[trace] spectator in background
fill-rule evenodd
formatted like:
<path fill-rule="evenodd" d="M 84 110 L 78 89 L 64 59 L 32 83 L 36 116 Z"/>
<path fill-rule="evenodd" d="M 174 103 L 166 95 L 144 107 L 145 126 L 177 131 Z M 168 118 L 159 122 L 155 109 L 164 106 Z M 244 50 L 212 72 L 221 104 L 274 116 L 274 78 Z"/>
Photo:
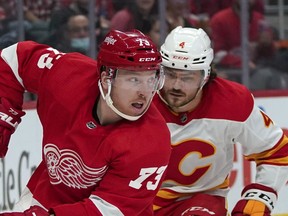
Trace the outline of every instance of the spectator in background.
<path fill-rule="evenodd" d="M 155 15 L 156 16 L 151 16 L 149 20 L 150 20 L 149 24 L 147 28 L 143 33 L 150 37 L 152 41 L 156 44 L 159 49 L 161 45 L 160 36 L 160 21 L 159 17 Z"/>
<path fill-rule="evenodd" d="M 231 6 L 233 2 L 233 0 L 189 0 L 189 2 L 190 12 L 195 15 L 201 15 L 205 14 L 206 16 L 210 18 L 216 13 L 221 10 L 222 10 Z M 255 0 L 255 2 L 253 6 L 253 10 L 260 12 L 262 14 L 264 14 L 264 1 L 262 0 Z"/>
<path fill-rule="evenodd" d="M 2 49 L 17 42 L 18 41 L 19 33 L 18 35 L 19 24 L 17 19 L 16 6 L 16 1 L 13 0 L 9 1 L 0 0 L 0 7 L 1 9 L 0 14 L 1 12 L 0 21 L 0 48 Z M 28 30 L 31 26 L 30 23 L 25 20 L 24 21 L 24 30 Z"/>
<path fill-rule="evenodd" d="M 57 32 L 57 39 L 58 37 L 57 43 L 55 40 L 51 41 L 47 41 L 46 44 L 52 45 L 57 49 L 63 52 L 79 52 L 85 55 L 88 55 L 89 47 L 90 47 L 89 32 L 89 21 L 87 16 L 79 14 L 80 15 L 72 15 L 69 17 L 67 22 L 64 27 Z"/>
<path fill-rule="evenodd" d="M 10 30 L 10 26 L 9 25 L 10 21 L 11 21 L 9 16 L 4 7 L 0 6 L 0 49 L 3 49 L 17 42 L 18 37 L 17 32 L 16 30 Z"/>
<path fill-rule="evenodd" d="M 24 15 L 27 21 L 32 22 L 30 23 L 45 22 L 49 22 L 51 17 L 52 11 L 56 10 L 60 6 L 60 2 L 56 0 L 24 0 Z"/>
<path fill-rule="evenodd" d="M 69 6 L 64 6 L 56 10 L 52 13 L 51 22 L 50 20 L 49 28 L 50 32 L 52 32 L 56 31 L 60 28 L 67 24 L 69 18 L 73 15 L 80 14 L 88 16 L 88 6 L 89 0 L 71 0 L 70 4 L 67 5 Z"/>
<path fill-rule="evenodd" d="M 228 8 L 233 4 L 233 0 L 189 0 L 190 16 L 193 21 L 197 24 L 194 25 L 198 28 L 202 28 L 203 29 L 211 36 L 211 31 L 209 27 L 209 21 L 213 15 L 222 10 Z M 252 7 L 254 11 L 257 11 L 264 15 L 264 0 L 255 0 L 255 2 Z"/>
<path fill-rule="evenodd" d="M 241 46 L 241 31 L 240 8 L 240 0 L 233 0 L 233 3 L 231 7 L 222 10 L 217 13 L 211 18 L 210 23 L 212 34 L 211 34 L 216 57 L 215 63 L 218 63 L 224 66 L 231 67 L 241 67 L 241 57 L 237 54 L 239 54 L 239 49 Z M 254 45 L 259 37 L 259 28 L 264 19 L 263 15 L 255 11 L 253 11 L 252 7 L 254 3 L 254 0 L 249 0 L 249 30 L 248 28 L 249 36 L 249 42 Z"/>
<path fill-rule="evenodd" d="M 63 6 L 57 10 L 54 11 L 51 17 L 51 19 L 49 25 L 49 29 L 50 33 L 53 33 L 58 30 L 62 28 L 67 24 L 69 18 L 73 15 L 79 14 L 88 15 L 88 0 L 71 0 L 71 1 L 68 5 L 67 3 Z"/>
<path fill-rule="evenodd" d="M 277 51 L 275 46 L 275 42 L 277 38 L 273 29 L 265 19 L 263 15 L 253 9 L 256 2 L 256 0 L 248 0 L 249 27 L 248 31 L 249 49 L 249 75 L 251 79 L 249 88 L 252 90 L 269 89 L 280 89 L 287 88 L 288 82 L 283 82 L 283 74 L 271 66 L 274 58 Z M 211 36 L 215 52 L 215 57 L 214 62 L 218 70 L 222 73 L 226 73 L 227 78 L 242 83 L 242 68 L 241 25 L 240 12 L 241 8 L 240 0 L 233 0 L 232 5 L 228 8 L 222 10 L 215 14 L 210 20 Z"/>
<path fill-rule="evenodd" d="M 18 22 L 17 24 L 16 1 L 14 0 L 8 1 L 4 0 L 0 0 L 1 13 L 0 24 L 0 31 L 1 39 L 0 37 L 1 48 L 5 48 L 2 46 L 10 45 L 14 43 L 16 42 L 17 38 L 17 28 L 14 26 L 17 26 Z M 11 40 L 12 43 L 7 43 L 5 42 L 9 40 Z M 27 22 L 24 23 L 27 24 Z"/>
<path fill-rule="evenodd" d="M 70 4 L 72 0 L 60 0 L 60 5 L 66 7 L 64 6 L 68 6 Z"/>
<path fill-rule="evenodd" d="M 240 0 L 233 0 L 233 4 L 229 7 L 218 12 L 212 17 L 209 24 L 211 29 L 211 36 L 215 53 L 214 63 L 219 67 L 227 69 L 240 69 L 242 65 L 241 56 L 241 31 L 240 8 Z M 249 28 L 248 30 L 249 34 L 250 50 L 251 55 L 255 49 L 255 44 L 257 43 L 260 36 L 260 25 L 264 22 L 264 18 L 262 14 L 258 12 L 253 10 L 253 5 L 255 4 L 255 0 L 249 0 Z M 250 59 L 249 66 L 251 70 L 255 70 L 256 66 L 251 57 Z M 239 80 L 234 80 L 240 82 L 239 77 L 235 78 Z"/>
<path fill-rule="evenodd" d="M 0 5 L 2 9 L 3 7 L 4 12 L 6 17 L 16 17 L 16 0 L 9 0 L 11 1 L 4 0 L 0 0 Z"/>
<path fill-rule="evenodd" d="M 189 7 L 188 0 L 167 0 L 166 9 L 166 19 L 168 26 L 168 32 L 170 32 L 170 31 L 178 26 L 187 27 L 192 27 L 196 24 L 193 19 L 190 18 L 189 13 Z"/>
<path fill-rule="evenodd" d="M 256 69 L 252 75 L 250 80 L 253 85 L 251 85 L 251 90 L 256 90 L 279 89 L 288 89 L 288 85 L 287 60 L 288 60 L 287 55 L 285 60 L 285 54 L 284 49 L 278 46 L 273 29 L 269 26 L 266 26 L 264 22 L 260 30 L 261 34 L 259 36 L 258 42 L 255 47 L 255 53 L 253 57 L 253 60 L 257 66 Z"/>
<path fill-rule="evenodd" d="M 125 7 L 126 7 L 127 3 L 127 1 L 130 1 L 128 0 L 120 0 L 122 1 L 116 0 L 111 0 L 111 2 L 113 6 L 114 12 L 121 10 Z"/>
<path fill-rule="evenodd" d="M 96 25 L 96 35 L 99 43 L 101 43 L 104 38 L 104 37 L 108 32 L 110 28 L 110 21 L 112 17 L 114 14 L 114 6 L 112 2 L 112 0 L 97 0 L 96 6 L 96 10 L 97 10 L 96 14 L 98 21 Z"/>
<path fill-rule="evenodd" d="M 24 27 L 25 40 L 32 40 L 40 42 L 47 36 L 48 32 L 48 23 L 49 25 L 51 15 L 53 10 L 57 9 L 60 5 L 62 1 L 52 0 L 24 0 L 23 3 Z M 11 39 L 13 39 L 13 43 L 17 42 L 18 38 L 17 36 L 19 28 L 18 16 L 17 7 L 17 0 L 12 0 L 8 1 L 0 0 L 0 4 L 4 9 L 6 14 L 6 18 L 4 22 L 6 29 L 5 35 L 8 31 L 11 35 Z"/>
<path fill-rule="evenodd" d="M 50 40 L 57 40 L 58 30 L 64 27 L 67 23 L 69 18 L 74 15 L 79 15 L 79 14 L 83 15 L 88 16 L 89 11 L 88 10 L 89 4 L 89 0 L 72 0 L 70 4 L 66 7 L 62 7 L 54 12 L 52 15 L 51 21 L 49 26 L 50 36 Z M 113 6 L 111 0 L 106 1 L 102 0 L 95 0 L 95 14 L 96 18 L 95 23 L 95 32 L 98 42 L 101 42 L 103 38 L 106 34 L 110 27 L 110 23 L 109 19 L 113 12 Z M 53 44 L 48 44 L 53 46 Z"/>
<path fill-rule="evenodd" d="M 135 28 L 141 31 L 146 32 L 150 27 L 150 22 L 149 17 L 158 14 L 158 1 L 156 0 L 131 0 L 129 1 L 127 0 L 127 6 L 121 10 L 115 13 L 116 14 L 112 17 L 111 22 L 110 28 L 113 29 L 124 31 L 128 31 Z"/>
<path fill-rule="evenodd" d="M 26 40 L 31 40 L 39 42 L 41 42 L 47 37 L 49 30 L 49 25 L 52 12 L 60 7 L 60 1 L 54 0 L 24 0 L 24 9 L 23 7 L 24 16 L 25 20 L 30 23 L 29 29 L 26 28 L 26 32 L 25 37 Z"/>
<path fill-rule="evenodd" d="M 4 8 L 0 6 L 0 35 L 1 35 L 5 33 L 5 23 L 4 25 L 6 18 L 6 13 Z"/>
<path fill-rule="evenodd" d="M 71 0 L 23 0 L 23 11 L 25 20 L 31 23 L 40 22 L 49 22 L 53 11 L 58 9 L 62 6 L 68 5 Z M 6 13 L 7 17 L 13 17 L 13 19 L 17 19 L 17 0 L 0 0 L 0 6 L 3 7 Z"/>

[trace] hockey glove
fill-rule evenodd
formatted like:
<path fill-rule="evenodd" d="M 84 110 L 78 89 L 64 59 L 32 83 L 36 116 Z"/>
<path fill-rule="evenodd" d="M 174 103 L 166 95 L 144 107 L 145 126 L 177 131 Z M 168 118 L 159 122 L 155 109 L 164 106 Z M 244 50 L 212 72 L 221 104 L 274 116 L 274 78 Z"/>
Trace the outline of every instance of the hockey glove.
<path fill-rule="evenodd" d="M 250 184 L 244 188 L 242 192 L 242 196 L 241 200 L 237 203 L 232 212 L 232 216 L 270 216 L 276 202 L 277 198 L 277 193 L 271 188 L 258 184 Z"/>
<path fill-rule="evenodd" d="M 0 216 L 50 216 L 50 214 L 45 210 L 39 206 L 33 206 L 23 212 L 14 212 L 0 213 Z"/>
<path fill-rule="evenodd" d="M 14 109 L 11 104 L 7 99 L 1 97 L 0 102 L 0 158 L 1 158 L 5 157 L 6 153 L 7 153 L 9 141 L 11 136 L 14 132 L 18 125 L 21 121 L 21 117 L 26 113 L 22 111 Z"/>

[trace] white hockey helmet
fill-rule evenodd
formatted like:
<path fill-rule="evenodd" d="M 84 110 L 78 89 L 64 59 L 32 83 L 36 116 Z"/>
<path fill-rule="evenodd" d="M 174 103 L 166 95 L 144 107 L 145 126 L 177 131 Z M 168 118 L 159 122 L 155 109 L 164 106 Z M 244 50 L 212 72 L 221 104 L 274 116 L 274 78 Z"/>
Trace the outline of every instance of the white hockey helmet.
<path fill-rule="evenodd" d="M 162 65 L 165 67 L 173 68 L 183 70 L 204 70 L 204 77 L 203 81 L 202 86 L 208 81 L 210 74 L 211 66 L 210 66 L 213 59 L 213 50 L 211 47 L 211 42 L 208 36 L 203 29 L 199 28 L 199 29 L 178 26 L 170 32 L 166 38 L 164 43 L 161 47 Z"/>

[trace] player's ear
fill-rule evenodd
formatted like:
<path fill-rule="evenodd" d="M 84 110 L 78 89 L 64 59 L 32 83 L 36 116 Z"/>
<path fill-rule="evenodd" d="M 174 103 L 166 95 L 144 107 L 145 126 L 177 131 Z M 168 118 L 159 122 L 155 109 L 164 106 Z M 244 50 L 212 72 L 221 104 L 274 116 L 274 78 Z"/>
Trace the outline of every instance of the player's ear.
<path fill-rule="evenodd" d="M 103 88 L 108 89 L 108 85 L 111 85 L 111 77 L 109 77 L 107 72 L 106 71 L 102 71 L 100 77 Z"/>

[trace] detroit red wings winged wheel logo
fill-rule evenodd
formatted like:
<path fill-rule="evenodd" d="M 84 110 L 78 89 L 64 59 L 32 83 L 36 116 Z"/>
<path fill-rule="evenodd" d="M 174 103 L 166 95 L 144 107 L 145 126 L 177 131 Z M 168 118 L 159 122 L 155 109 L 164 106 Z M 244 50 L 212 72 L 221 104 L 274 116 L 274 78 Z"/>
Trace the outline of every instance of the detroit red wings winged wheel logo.
<path fill-rule="evenodd" d="M 44 147 L 44 152 L 49 175 L 51 184 L 55 184 L 54 185 L 62 183 L 69 187 L 81 189 L 79 188 L 86 188 L 97 184 L 98 181 L 100 181 L 106 172 L 108 167 L 104 166 L 99 168 L 92 168 L 85 165 L 81 158 L 76 152 L 69 149 L 65 149 L 59 150 L 57 146 L 53 144 L 46 144 Z"/>

